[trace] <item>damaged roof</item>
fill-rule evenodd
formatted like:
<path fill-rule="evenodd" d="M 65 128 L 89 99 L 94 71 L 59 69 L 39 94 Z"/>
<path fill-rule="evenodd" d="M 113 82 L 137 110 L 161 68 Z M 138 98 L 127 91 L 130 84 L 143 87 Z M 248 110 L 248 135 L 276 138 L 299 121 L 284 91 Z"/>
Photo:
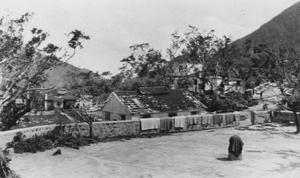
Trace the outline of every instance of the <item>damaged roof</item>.
<path fill-rule="evenodd" d="M 168 94 L 171 92 L 165 87 L 141 87 L 137 89 L 138 93 L 145 95 L 159 95 L 164 94 Z"/>
<path fill-rule="evenodd" d="M 202 104 L 199 100 L 195 98 L 192 94 L 187 91 L 183 90 L 169 90 L 164 87 L 142 87 L 135 91 L 120 91 L 115 93 L 119 98 L 127 107 L 132 113 L 138 112 L 139 113 L 157 113 L 171 111 L 182 111 L 197 110 L 201 108 Z"/>

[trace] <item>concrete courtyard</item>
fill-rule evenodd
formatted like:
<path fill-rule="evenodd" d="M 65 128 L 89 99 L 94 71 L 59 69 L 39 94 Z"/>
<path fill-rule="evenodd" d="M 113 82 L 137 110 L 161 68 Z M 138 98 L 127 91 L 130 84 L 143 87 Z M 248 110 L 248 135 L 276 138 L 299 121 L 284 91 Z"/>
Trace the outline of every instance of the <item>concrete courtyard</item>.
<path fill-rule="evenodd" d="M 82 148 L 78 150 L 65 148 L 61 148 L 63 155 L 51 156 L 55 149 L 35 154 L 12 154 L 11 168 L 23 178 L 95 178 L 102 177 L 123 178 L 172 177 L 179 178 L 200 177 L 215 178 L 219 177 L 238 178 L 255 178 L 259 177 L 282 178 L 296 178 L 300 176 L 300 135 L 294 135 L 295 126 L 258 126 L 251 126 L 246 129 L 244 127 L 236 128 L 228 128 L 176 133 L 160 137 L 146 138 L 136 138 L 128 140 L 100 143 Z M 239 135 L 244 140 L 243 160 L 239 161 L 227 161 L 227 156 L 228 138 L 235 134 Z M 249 125 L 248 121 L 243 125 Z"/>

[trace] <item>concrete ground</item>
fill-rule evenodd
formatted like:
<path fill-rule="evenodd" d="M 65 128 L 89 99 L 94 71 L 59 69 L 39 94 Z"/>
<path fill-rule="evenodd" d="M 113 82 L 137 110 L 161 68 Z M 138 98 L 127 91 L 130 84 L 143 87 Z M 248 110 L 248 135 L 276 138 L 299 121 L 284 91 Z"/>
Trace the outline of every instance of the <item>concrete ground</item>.
<path fill-rule="evenodd" d="M 149 177 L 162 178 L 170 177 L 179 178 L 200 178 L 204 177 L 211 178 L 223 177 L 232 178 L 255 178 L 259 177 L 286 178 L 296 178 L 300 176 L 300 135 L 293 134 L 295 127 L 289 126 L 285 127 L 275 124 L 267 126 L 256 125 L 248 127 L 230 128 L 176 133 L 165 136 L 149 138 L 136 138 L 128 140 L 100 143 L 85 147 L 78 150 L 62 148 L 62 155 L 51 156 L 56 149 L 34 154 L 12 154 L 11 168 L 23 178 L 96 178 L 100 177 L 107 178 L 151 178 Z M 235 134 L 239 135 L 245 143 L 243 153 L 243 160 L 239 161 L 228 161 L 226 158 L 229 137 Z M 250 124 L 249 121 L 243 121 L 243 126 Z"/>

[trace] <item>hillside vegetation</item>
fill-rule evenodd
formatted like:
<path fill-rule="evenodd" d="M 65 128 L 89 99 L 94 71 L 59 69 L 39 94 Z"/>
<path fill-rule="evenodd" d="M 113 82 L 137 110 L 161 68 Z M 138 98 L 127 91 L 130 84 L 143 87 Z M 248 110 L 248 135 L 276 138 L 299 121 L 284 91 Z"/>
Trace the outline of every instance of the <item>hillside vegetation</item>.
<path fill-rule="evenodd" d="M 238 46 L 242 46 L 247 40 L 251 40 L 255 44 L 261 43 L 265 43 L 275 48 L 283 45 L 288 46 L 293 46 L 295 50 L 300 50 L 300 2 L 298 2 L 281 13 L 272 19 L 268 22 L 264 24 L 258 29 L 252 33 L 234 42 Z"/>

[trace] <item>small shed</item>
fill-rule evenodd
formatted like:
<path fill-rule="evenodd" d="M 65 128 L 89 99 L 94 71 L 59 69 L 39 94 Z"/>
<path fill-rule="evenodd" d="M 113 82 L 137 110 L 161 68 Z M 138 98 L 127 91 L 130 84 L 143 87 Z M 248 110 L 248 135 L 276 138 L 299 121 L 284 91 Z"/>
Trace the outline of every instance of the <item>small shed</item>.
<path fill-rule="evenodd" d="M 195 115 L 205 111 L 205 106 L 196 98 L 189 92 L 185 90 L 170 90 L 165 87 L 141 87 L 136 91 L 120 91 L 111 93 L 104 105 L 102 107 L 103 120 L 138 120 L 142 118 L 154 118 L 169 117 L 187 115 Z"/>

